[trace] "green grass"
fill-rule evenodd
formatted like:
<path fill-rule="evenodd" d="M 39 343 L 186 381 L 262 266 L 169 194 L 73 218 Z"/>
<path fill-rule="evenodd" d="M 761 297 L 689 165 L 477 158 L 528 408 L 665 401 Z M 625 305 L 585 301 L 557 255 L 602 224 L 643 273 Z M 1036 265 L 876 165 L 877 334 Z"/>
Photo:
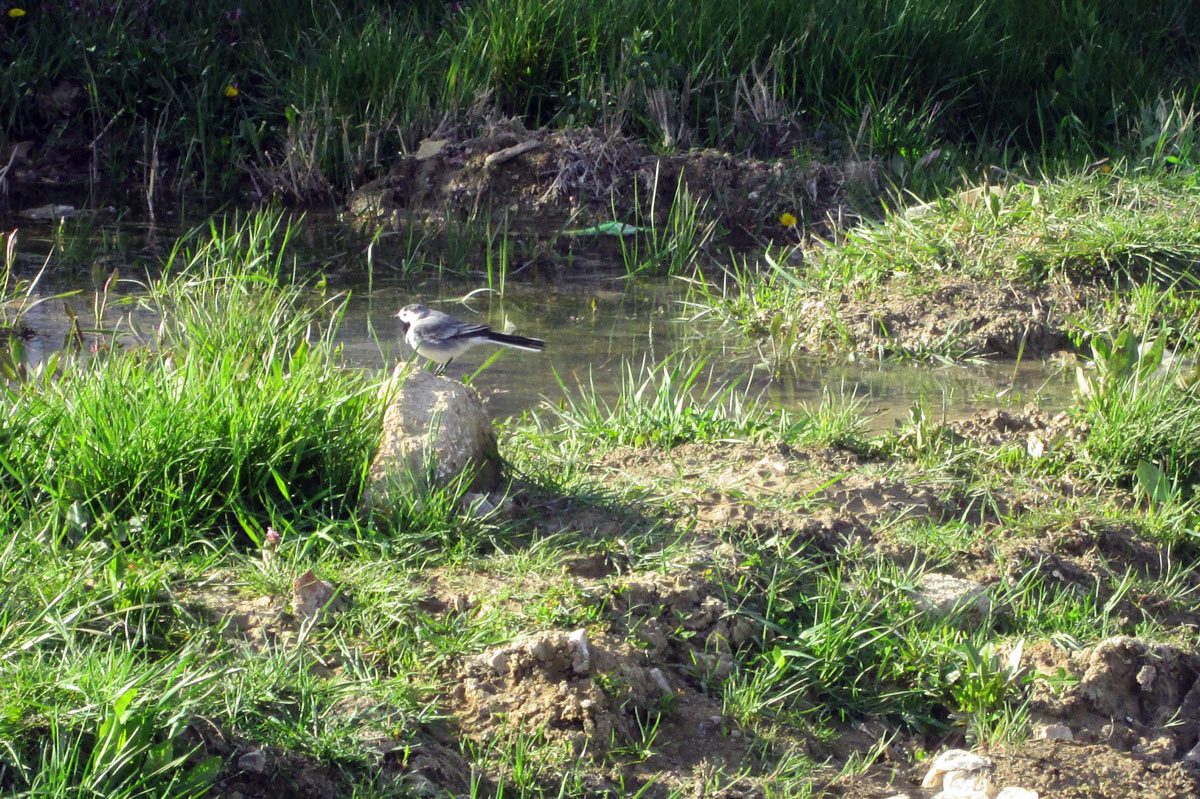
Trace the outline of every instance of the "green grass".
<path fill-rule="evenodd" d="M 1178 620 L 1196 615 L 1196 431 L 1189 328 L 1090 334 L 1091 360 L 1071 415 L 1086 428 L 1035 456 L 1019 438 L 995 448 L 953 435 L 919 407 L 894 433 L 867 436 L 861 401 L 836 397 L 787 413 L 771 409 L 743 380 L 720 384 L 706 364 L 677 355 L 659 363 L 629 364 L 618 397 L 605 402 L 590 385 L 565 386 L 533 416 L 504 424 L 501 445 L 515 478 L 492 512 L 467 506 L 460 486 L 396 493 L 391 507 L 364 519 L 356 508 L 381 421 L 376 378 L 342 364 L 333 341 L 345 304 L 306 282 L 285 216 L 267 213 L 194 231 L 182 239 L 135 299 L 163 322 L 138 332 L 99 279 L 97 328 L 48 368 L 5 374 L 0 424 L 0 791 L 31 797 L 91 794 L 122 797 L 223 795 L 246 752 L 260 748 L 280 779 L 317 774 L 347 796 L 404 796 L 413 786 L 393 779 L 395 764 L 442 752 L 457 771 L 434 785 L 480 796 L 586 797 L 605 779 L 610 794 L 708 795 L 729 785 L 759 785 L 771 796 L 814 796 L 865 780 L 894 740 L 896 758 L 930 745 L 1018 745 L 1030 731 L 1034 674 L 1010 653 L 1035 645 L 1065 653 L 1117 634 L 1188 645 Z M 473 735 L 454 696 L 471 659 L 536 632 L 579 630 L 643 668 L 660 667 L 681 690 L 628 708 L 629 732 L 576 751 L 556 729 L 522 727 L 518 713 Z M 682 701 L 706 701 L 720 717 L 724 745 L 736 729 L 748 754 L 695 774 L 670 762 L 696 728 Z M 984 582 L 992 610 L 977 621 L 921 610 L 919 588 L 929 573 L 965 574 Z M 347 607 L 314 622 L 287 613 L 293 581 L 310 568 L 339 589 Z M 594 677 L 614 707 L 627 700 L 619 672 Z M 634 607 L 633 583 L 664 586 Z M 364 741 L 381 737 L 397 747 L 383 758 Z M 581 576 L 580 557 L 605 565 L 600 576 Z M 917 500 L 872 504 L 873 493 Z"/>
<path fill-rule="evenodd" d="M 1170 122 L 1157 103 L 1177 90 L 1186 100 L 1196 90 L 1195 47 L 1182 33 L 1197 20 L 1195 4 L 1058 4 L 1033 11 L 1022 3 L 939 3 L 923 0 L 884 4 L 845 0 L 836 3 L 708 0 L 698 3 L 599 2 L 504 0 L 457 4 L 418 2 L 396 8 L 368 0 L 346 3 L 280 1 L 237 8 L 214 2 L 194 3 L 183 13 L 134 0 L 109 4 L 59 2 L 31 6 L 21 18 L 4 17 L 0 119 L 10 139 L 37 138 L 90 150 L 92 176 L 130 177 L 146 189 L 228 188 L 250 177 L 261 191 L 304 200 L 324 199 L 386 172 L 392 152 L 412 148 L 445 118 L 464 119 L 473 105 L 543 125 L 603 125 L 668 147 L 693 144 L 773 156 L 815 150 L 836 157 L 863 154 L 897 156 L 910 165 L 936 147 L 1003 150 L 1011 146 L 1061 152 L 1108 153 L 1144 124 Z M 1171 149 L 1174 139 L 1155 144 L 1161 158 L 1191 156 Z"/>
<path fill-rule="evenodd" d="M 359 373 L 337 369 L 332 339 L 341 315 L 343 298 L 313 304 L 300 287 L 280 285 L 292 276 L 279 270 L 290 231 L 279 225 L 256 229 L 246 226 L 219 234 L 192 249 L 177 250 L 145 299 L 162 321 L 154 334 L 97 333 L 89 337 L 76 365 L 60 361 L 60 377 L 10 388 L 3 427 L 7 446 L 2 482 L 23 494 L 33 515 L 61 519 L 87 537 L 125 533 L 133 545 L 148 549 L 198 540 L 192 531 L 213 528 L 256 536 L 274 516 L 343 515 L 354 506 L 374 441 L 378 416 L 371 383 Z"/>
<path fill-rule="evenodd" d="M 600 397 L 593 387 L 580 385 L 576 391 L 561 383 L 563 398 L 543 404 L 549 421 L 544 427 L 586 447 L 651 445 L 668 449 L 683 443 L 729 441 L 778 441 L 803 444 L 836 443 L 852 446 L 860 441 L 862 421 L 859 405 L 852 399 L 828 397 L 819 405 L 792 413 L 769 409 L 761 398 L 739 380 L 716 386 L 704 360 L 689 362 L 684 357 L 671 357 L 658 364 L 626 365 L 618 398 L 611 404 Z"/>
<path fill-rule="evenodd" d="M 1051 324 L 1078 337 L 1130 328 L 1141 332 L 1163 324 L 1176 327 L 1196 314 L 1200 281 L 1200 235 L 1189 222 L 1200 208 L 1200 188 L 1191 172 L 1172 174 L 1157 168 L 1146 173 L 1121 164 L 1114 171 L 1059 175 L 1030 186 L 1022 183 L 960 192 L 918 208 L 896 208 L 877 221 L 865 221 L 821 249 L 770 249 L 734 262 L 720 283 L 715 273 L 693 283 L 689 301 L 698 316 L 711 316 L 755 339 L 777 369 L 799 353 L 816 349 L 839 351 L 861 346 L 841 315 L 867 313 L 856 302 L 878 302 L 891 297 L 917 297 L 944 283 L 1014 284 L 1042 291 L 1059 290 L 1077 296 L 1081 310 L 1049 312 Z M 951 332 L 916 351 L 899 350 L 885 335 L 874 344 L 894 356 L 939 361 L 961 360 L 966 354 Z"/>

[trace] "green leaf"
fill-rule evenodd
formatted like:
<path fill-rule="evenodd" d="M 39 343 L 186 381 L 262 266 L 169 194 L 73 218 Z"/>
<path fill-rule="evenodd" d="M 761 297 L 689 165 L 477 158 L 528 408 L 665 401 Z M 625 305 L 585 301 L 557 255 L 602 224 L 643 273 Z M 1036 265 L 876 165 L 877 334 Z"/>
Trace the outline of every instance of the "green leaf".
<path fill-rule="evenodd" d="M 1166 501 L 1171 498 L 1170 484 L 1167 475 L 1164 470 L 1152 463 L 1144 460 L 1138 462 L 1135 473 L 1138 486 L 1148 496 L 1152 503 L 1158 503 Z"/>

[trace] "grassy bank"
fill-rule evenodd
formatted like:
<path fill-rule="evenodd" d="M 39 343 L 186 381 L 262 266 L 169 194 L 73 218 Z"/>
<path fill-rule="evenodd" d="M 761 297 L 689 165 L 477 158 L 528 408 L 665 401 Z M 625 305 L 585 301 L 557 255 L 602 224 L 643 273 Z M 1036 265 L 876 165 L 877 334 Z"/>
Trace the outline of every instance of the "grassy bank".
<path fill-rule="evenodd" d="M 812 153 L 824 160 L 867 155 L 917 160 L 939 147 L 967 152 L 1019 150 L 1084 158 L 1124 149 L 1130 135 L 1154 127 L 1159 101 L 1177 94 L 1190 109 L 1197 86 L 1195 29 L 1200 11 L 1195 3 L 1060 3 L 1031 10 L 1026 3 L 840 2 L 665 3 L 498 0 L 460 3 L 272 2 L 233 8 L 227 3 L 197 2 L 184 9 L 142 0 L 102 3 L 66 1 L 7 7 L 0 47 L 0 117 L 6 142 L 34 140 L 40 158 L 58 159 L 67 171 L 100 180 L 134 183 L 147 191 L 242 188 L 302 200 L 328 199 L 385 172 L 395 152 L 411 150 L 440 125 L 477 121 L 480 113 L 522 116 L 530 126 L 596 125 L 668 147 L 707 146 L 766 156 Z"/>
<path fill-rule="evenodd" d="M 930 203 L 914 203 L 887 211 L 879 221 L 867 221 L 814 246 L 777 247 L 733 262 L 731 269 L 709 268 L 706 280 L 694 282 L 692 303 L 698 314 L 715 317 L 758 341 L 765 357 L 782 366 L 799 353 L 817 351 L 948 361 L 972 357 L 1039 355 L 1088 344 L 1093 337 L 1117 337 L 1123 330 L 1142 338 L 1162 331 L 1176 348 L 1192 346 L 1200 275 L 1200 237 L 1191 221 L 1200 206 L 1200 190 L 1192 170 L 1173 171 L 1161 165 L 1119 163 L 1085 172 L 978 185 Z"/>
<path fill-rule="evenodd" d="M 1195 651 L 1199 407 L 1184 350 L 1168 361 L 1152 335 L 1097 344 L 1076 405 L 1059 420 L 1020 410 L 946 425 L 920 407 L 894 432 L 867 438 L 859 403 L 835 399 L 787 414 L 771 410 L 742 388 L 705 386 L 706 370 L 681 358 L 629 370 L 622 392 L 608 403 L 585 386 L 502 428 L 502 447 L 515 478 L 506 496 L 465 503 L 451 491 L 410 498 L 392 517 L 364 521 L 353 513 L 378 432 L 380 404 L 369 376 L 342 367 L 331 344 L 342 305 L 295 286 L 286 226 L 270 216 L 187 239 L 141 297 L 164 323 L 141 336 L 114 315 L 49 368 L 8 375 L 0 415 L 0 787 L 13 796 L 269 796 L 281 782 L 302 795 L 406 796 L 418 791 L 475 796 L 706 796 L 738 785 L 766 797 L 880 790 L 945 746 L 988 745 L 997 759 L 1026 745 L 1035 725 L 1057 717 L 1089 736 L 1087 715 L 1060 715 L 1094 686 L 1099 641 L 1119 634 L 1165 645 L 1136 680 L 1169 679 L 1168 663 Z M 287 610 L 294 579 L 311 568 L 349 600 L 339 613 L 307 622 Z M 934 610 L 925 592 L 948 575 L 972 581 L 987 600 Z M 582 629 L 592 655 L 588 670 L 554 664 L 568 632 Z M 1165 703 L 1161 723 L 1140 715 L 1132 730 L 1191 745 Z M 1057 772 L 1091 766 L 1096 748 L 1055 752 Z M 1159 776 L 1131 760 L 1129 784 Z"/>

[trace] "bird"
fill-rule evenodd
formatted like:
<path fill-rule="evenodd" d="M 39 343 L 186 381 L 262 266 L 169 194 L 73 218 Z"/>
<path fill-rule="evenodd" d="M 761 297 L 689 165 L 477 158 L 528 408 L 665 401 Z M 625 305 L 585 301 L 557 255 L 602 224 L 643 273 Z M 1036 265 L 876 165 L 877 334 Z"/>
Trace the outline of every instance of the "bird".
<path fill-rule="evenodd" d="M 434 375 L 441 375 L 449 363 L 477 343 L 486 342 L 526 351 L 541 352 L 546 348 L 545 342 L 539 339 L 496 332 L 488 325 L 466 323 L 448 314 L 415 303 L 404 306 L 396 315 L 407 327 L 405 342 L 422 357 L 439 364 Z"/>

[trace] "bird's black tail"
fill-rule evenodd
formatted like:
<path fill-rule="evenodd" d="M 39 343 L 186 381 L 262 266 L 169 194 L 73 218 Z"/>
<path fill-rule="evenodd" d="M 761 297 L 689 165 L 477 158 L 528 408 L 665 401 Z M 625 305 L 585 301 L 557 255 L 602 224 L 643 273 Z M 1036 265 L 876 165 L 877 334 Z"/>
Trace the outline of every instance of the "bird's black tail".
<path fill-rule="evenodd" d="M 538 352 L 545 350 L 546 345 L 543 340 L 523 336 L 500 333 L 490 330 L 481 337 L 491 342 L 502 345 L 523 350 Z"/>

